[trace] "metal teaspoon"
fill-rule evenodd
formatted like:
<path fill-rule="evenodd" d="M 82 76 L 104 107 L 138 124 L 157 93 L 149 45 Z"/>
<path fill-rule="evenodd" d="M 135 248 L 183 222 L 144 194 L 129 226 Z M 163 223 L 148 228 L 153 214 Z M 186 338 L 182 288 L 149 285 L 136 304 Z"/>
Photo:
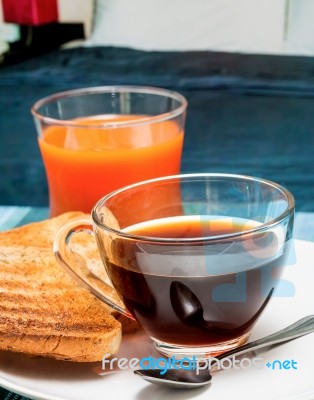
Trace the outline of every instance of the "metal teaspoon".
<path fill-rule="evenodd" d="M 134 373 L 150 383 L 166 386 L 172 388 L 183 389 L 198 388 L 204 385 L 208 385 L 211 381 L 212 377 L 210 373 L 210 369 L 207 368 L 199 371 L 197 375 L 196 370 L 172 369 L 167 370 L 165 374 L 161 375 L 159 369 L 140 369 L 134 370 Z M 249 351 L 256 350 L 265 347 L 289 341 L 308 334 L 314 332 L 314 315 L 303 317 L 303 318 L 285 328 L 265 337 L 238 347 L 232 350 L 223 353 L 215 357 L 216 359 L 221 360 L 233 356 L 237 356 L 245 353 Z"/>

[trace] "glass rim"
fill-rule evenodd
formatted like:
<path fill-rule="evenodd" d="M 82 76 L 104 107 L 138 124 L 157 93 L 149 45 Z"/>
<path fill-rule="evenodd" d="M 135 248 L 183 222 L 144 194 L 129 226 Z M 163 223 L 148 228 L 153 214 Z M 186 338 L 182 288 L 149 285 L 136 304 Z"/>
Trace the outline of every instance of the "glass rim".
<path fill-rule="evenodd" d="M 187 101 L 185 97 L 178 92 L 157 87 L 126 85 L 117 85 L 115 86 L 101 86 L 73 89 L 52 94 L 41 99 L 35 102 L 31 108 L 31 112 L 33 117 L 47 124 L 77 128 L 83 128 L 90 129 L 99 128 L 106 129 L 130 127 L 135 126 L 133 127 L 169 120 L 174 118 L 184 113 L 187 107 Z M 144 116 L 135 120 L 116 122 L 107 122 L 88 124 L 79 124 L 71 120 L 63 120 L 42 115 L 39 110 L 42 107 L 46 105 L 57 101 L 61 99 L 75 97 L 83 95 L 89 95 L 96 94 L 99 93 L 137 93 L 157 95 L 174 99 L 180 103 L 174 110 L 153 116 Z"/>
<path fill-rule="evenodd" d="M 127 239 L 139 240 L 142 242 L 152 242 L 168 244 L 184 244 L 204 242 L 213 242 L 219 240 L 241 237 L 266 231 L 275 227 L 281 223 L 287 216 L 294 212 L 295 206 L 295 200 L 292 194 L 284 187 L 272 181 L 262 178 L 246 175 L 222 173 L 194 173 L 192 174 L 181 174 L 161 177 L 138 182 L 118 189 L 106 195 L 99 200 L 93 208 L 91 214 L 93 222 L 102 229 L 110 232 Z M 194 178 L 207 178 L 240 179 L 244 181 L 255 181 L 272 187 L 285 195 L 287 202 L 287 208 L 278 217 L 274 218 L 267 222 L 247 230 L 219 235 L 188 238 L 168 238 L 139 235 L 128 233 L 118 229 L 113 228 L 108 225 L 101 222 L 98 217 L 97 209 L 105 204 L 106 201 L 119 194 L 134 188 L 144 186 L 151 183 L 174 180 L 175 179 L 185 179 L 189 180 Z"/>

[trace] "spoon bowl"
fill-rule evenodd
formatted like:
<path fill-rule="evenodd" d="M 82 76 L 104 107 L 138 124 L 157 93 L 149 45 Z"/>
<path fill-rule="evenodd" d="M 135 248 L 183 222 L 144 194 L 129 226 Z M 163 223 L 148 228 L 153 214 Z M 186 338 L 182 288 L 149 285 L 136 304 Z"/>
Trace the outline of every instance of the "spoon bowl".
<path fill-rule="evenodd" d="M 147 370 L 143 369 L 139 369 L 134 371 L 134 373 L 150 383 L 161 384 L 164 386 L 172 388 L 181 389 L 197 388 L 206 385 L 210 384 L 212 377 L 210 373 L 209 369 L 200 370 L 196 374 L 196 370 L 174 369 L 170 369 L 166 371 L 163 375 L 160 374 L 160 370 L 154 369 Z"/>

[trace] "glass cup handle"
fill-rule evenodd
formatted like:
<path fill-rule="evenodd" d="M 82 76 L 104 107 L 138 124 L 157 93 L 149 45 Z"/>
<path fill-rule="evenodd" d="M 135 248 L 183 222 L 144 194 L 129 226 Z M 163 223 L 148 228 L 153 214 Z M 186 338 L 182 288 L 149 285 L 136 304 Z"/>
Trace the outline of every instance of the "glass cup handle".
<path fill-rule="evenodd" d="M 133 320 L 134 318 L 119 300 L 114 288 L 107 284 L 92 271 L 88 269 L 88 266 L 82 261 L 82 256 L 71 248 L 71 240 L 74 235 L 79 233 L 83 233 L 91 235 L 95 237 L 90 219 L 85 217 L 85 218 L 76 219 L 62 226 L 57 233 L 53 245 L 53 250 L 56 258 L 65 271 L 71 275 L 77 283 L 86 288 L 91 293 L 106 304 L 123 315 Z"/>

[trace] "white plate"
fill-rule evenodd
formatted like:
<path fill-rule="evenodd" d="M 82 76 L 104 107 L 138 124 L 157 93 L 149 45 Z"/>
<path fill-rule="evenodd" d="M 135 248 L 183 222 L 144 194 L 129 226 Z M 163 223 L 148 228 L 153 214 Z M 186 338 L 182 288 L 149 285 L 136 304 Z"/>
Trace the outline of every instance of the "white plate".
<path fill-rule="evenodd" d="M 208 387 L 185 391 L 176 391 L 149 384 L 137 377 L 129 370 L 103 376 L 96 374 L 95 368 L 101 368 L 101 363 L 85 364 L 69 363 L 40 358 L 32 359 L 19 355 L 4 352 L 0 353 L 0 386 L 34 399 L 58 400 L 117 399 L 133 399 L 137 400 L 156 399 L 205 399 L 216 400 L 220 399 L 289 400 L 305 400 L 314 399 L 314 334 L 305 336 L 257 355 L 263 358 L 263 367 L 259 369 L 234 369 L 222 371 L 213 374 L 213 381 Z M 314 313 L 314 242 L 296 241 L 297 264 L 286 267 L 284 278 L 294 284 L 296 292 L 294 297 L 275 297 L 258 322 L 251 337 L 252 340 L 271 333 L 292 323 L 303 316 Z M 125 336 L 117 357 L 139 358 L 151 355 L 156 358 L 160 357 L 153 348 L 149 340 L 141 331 L 136 334 Z M 297 363 L 297 369 L 269 369 L 264 365 L 277 359 L 281 361 L 294 359 Z"/>

